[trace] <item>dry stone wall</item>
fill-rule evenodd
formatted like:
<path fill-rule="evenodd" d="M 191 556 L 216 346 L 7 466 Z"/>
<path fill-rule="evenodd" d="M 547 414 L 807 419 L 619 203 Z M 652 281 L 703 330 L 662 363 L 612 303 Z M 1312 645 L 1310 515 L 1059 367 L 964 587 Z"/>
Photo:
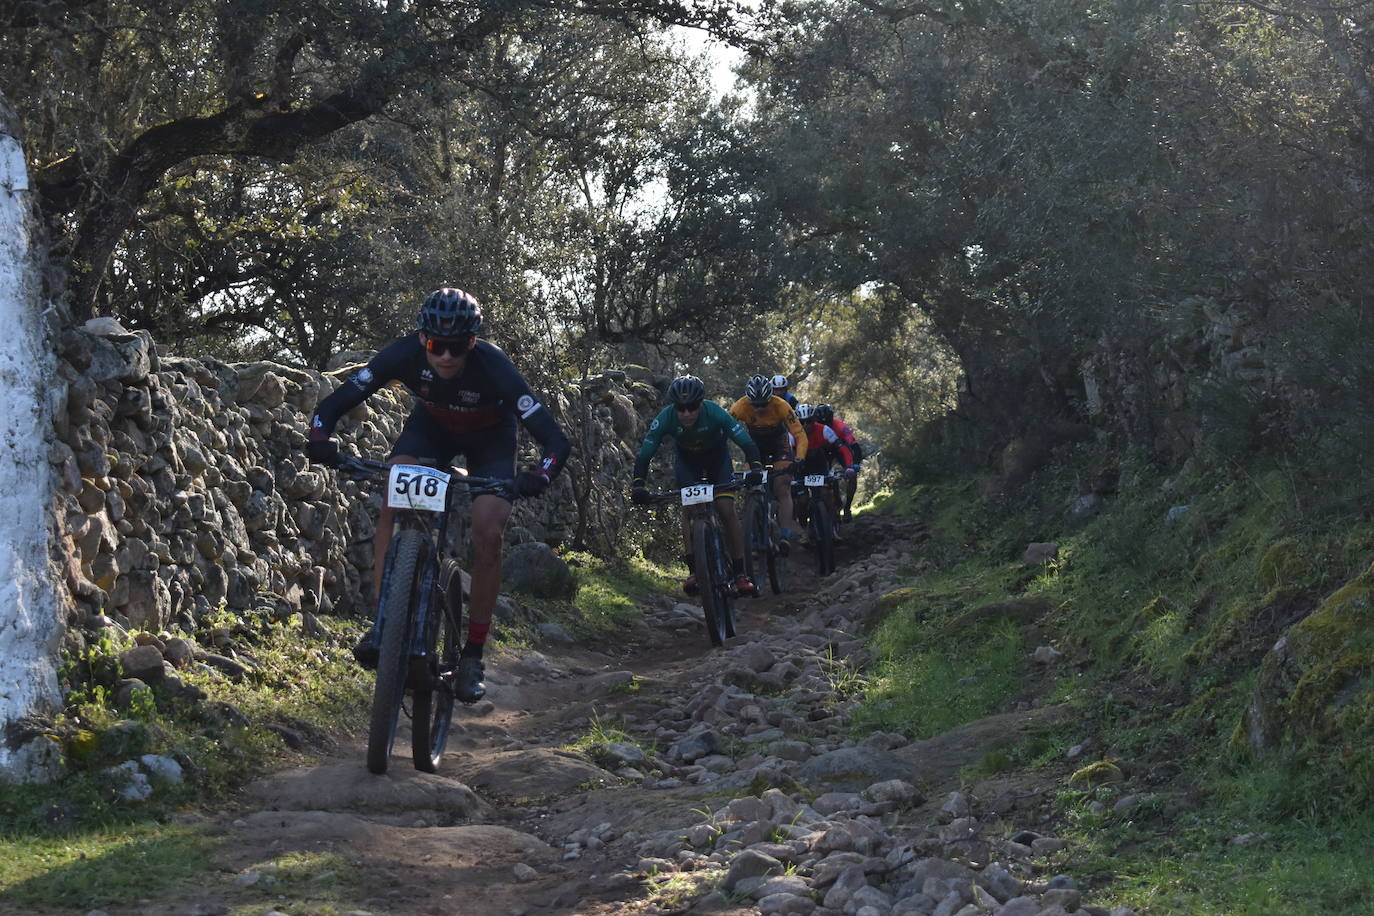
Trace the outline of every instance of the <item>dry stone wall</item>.
<path fill-rule="evenodd" d="M 1085 416 L 1100 426 L 1121 431 L 1129 441 L 1145 445 L 1155 452 L 1185 459 L 1202 450 L 1206 430 L 1198 397 L 1206 384 L 1234 385 L 1299 410 L 1312 396 L 1286 376 L 1282 361 L 1267 349 L 1274 339 L 1259 319 L 1236 304 L 1227 305 L 1210 298 L 1189 297 L 1168 306 L 1158 336 L 1117 339 L 1104 335 L 1081 367 Z"/>
<path fill-rule="evenodd" d="M 111 319 L 94 319 L 82 328 L 65 331 L 59 342 L 51 461 L 56 475 L 54 558 L 66 574 L 69 648 L 79 648 L 84 632 L 112 625 L 155 632 L 177 626 L 185 628 L 220 605 L 238 613 L 265 604 L 284 611 L 361 611 L 370 592 L 375 497 L 366 489 L 308 464 L 305 455 L 307 420 L 319 400 L 349 375 L 347 366 L 323 374 L 265 362 L 237 364 L 169 356 L 144 332 L 128 333 Z M 569 430 L 579 449 L 549 497 L 518 505 L 509 533 L 513 541 L 562 541 L 578 528 L 579 512 L 613 520 L 626 510 L 622 498 L 644 418 L 659 400 L 656 387 L 632 381 L 622 372 L 609 372 L 553 395 L 559 413 L 577 426 Z M 344 449 L 378 457 L 386 455 L 411 404 L 408 393 L 389 388 L 377 393 L 339 425 Z"/>

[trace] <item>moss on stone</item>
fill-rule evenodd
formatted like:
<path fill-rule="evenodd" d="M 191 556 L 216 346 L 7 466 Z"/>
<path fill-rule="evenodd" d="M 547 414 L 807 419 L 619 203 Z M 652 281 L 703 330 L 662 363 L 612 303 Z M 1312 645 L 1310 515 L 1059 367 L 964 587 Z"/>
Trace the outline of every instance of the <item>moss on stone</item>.
<path fill-rule="evenodd" d="M 1300 582 L 1310 574 L 1310 563 L 1297 538 L 1287 537 L 1274 542 L 1261 556 L 1256 566 L 1256 579 L 1264 589 L 1273 589 L 1280 586 Z"/>
<path fill-rule="evenodd" d="M 1329 596 L 1314 613 L 1292 627 L 1264 659 L 1251 713 L 1270 725 L 1265 734 L 1271 744 L 1279 738 L 1278 727 L 1295 743 L 1334 739 L 1361 744 L 1374 735 L 1374 686 L 1369 675 L 1374 668 L 1374 564 Z"/>
<path fill-rule="evenodd" d="M 921 593 L 920 589 L 913 587 L 902 587 L 888 592 L 878 597 L 876 604 L 876 611 L 884 617 L 908 602 L 917 598 Z"/>
<path fill-rule="evenodd" d="M 1266 614 L 1277 614 L 1300 596 L 1299 590 L 1289 587 L 1280 587 L 1272 590 L 1257 601 L 1250 598 L 1241 598 L 1232 603 L 1225 612 L 1216 618 L 1208 630 L 1187 652 L 1185 658 L 1186 665 L 1197 668 L 1207 664 L 1252 637 L 1257 628 L 1264 629 L 1262 624 L 1257 625 L 1257 621 Z"/>
<path fill-rule="evenodd" d="M 1069 778 L 1068 782 L 1070 786 L 1096 786 L 1108 783 L 1122 781 L 1124 777 L 1122 772 L 1116 764 L 1109 760 L 1101 760 L 1088 765 L 1074 772 Z"/>

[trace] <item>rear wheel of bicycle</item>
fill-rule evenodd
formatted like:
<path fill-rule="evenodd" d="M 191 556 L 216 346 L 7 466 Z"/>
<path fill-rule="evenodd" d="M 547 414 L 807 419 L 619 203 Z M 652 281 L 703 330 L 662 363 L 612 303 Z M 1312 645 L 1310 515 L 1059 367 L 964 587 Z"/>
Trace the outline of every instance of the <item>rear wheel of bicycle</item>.
<path fill-rule="evenodd" d="M 420 532 L 402 529 L 394 536 L 389 552 L 390 579 L 384 601 L 385 613 L 370 722 L 367 752 L 367 767 L 375 774 L 386 773 L 394 741 L 410 665 L 410 636 L 414 612 L 419 603 L 430 544 Z"/>
<path fill-rule="evenodd" d="M 775 517 L 770 514 L 768 518 L 767 536 L 768 550 L 766 556 L 766 563 L 770 587 L 774 595 L 781 594 L 785 585 L 787 559 L 779 552 L 778 545 L 781 539 L 781 533 Z"/>
<path fill-rule="evenodd" d="M 833 540 L 834 527 L 830 508 L 823 498 L 813 500 L 811 507 L 810 530 L 816 555 L 818 574 L 822 576 L 834 571 Z"/>
<path fill-rule="evenodd" d="M 746 531 L 748 543 L 745 558 L 745 572 L 756 584 L 760 582 L 766 569 L 771 575 L 771 549 L 769 520 L 765 502 L 762 498 L 754 496 L 750 498 L 746 514 L 747 526 Z"/>
<path fill-rule="evenodd" d="M 728 561 L 720 526 L 712 526 L 710 534 L 713 545 L 713 559 L 717 572 L 717 582 L 716 586 L 718 597 L 717 607 L 724 639 L 736 636 L 734 571 Z"/>
<path fill-rule="evenodd" d="M 713 538 L 714 530 L 708 521 L 698 520 L 693 523 L 692 532 L 695 573 L 702 602 L 708 638 L 714 646 L 722 645 L 725 638 L 724 611 L 721 600 L 722 591 L 718 577 L 721 573 L 718 557 L 718 535 Z"/>
<path fill-rule="evenodd" d="M 426 689 L 415 689 L 413 700 L 412 725 L 412 754 L 415 768 L 424 772 L 435 773 L 445 750 L 455 701 L 453 689 L 453 673 L 458 663 L 463 612 L 461 575 L 457 562 L 450 558 L 442 561 L 437 585 L 433 592 L 429 632 L 426 637 L 427 655 L 425 662 Z"/>

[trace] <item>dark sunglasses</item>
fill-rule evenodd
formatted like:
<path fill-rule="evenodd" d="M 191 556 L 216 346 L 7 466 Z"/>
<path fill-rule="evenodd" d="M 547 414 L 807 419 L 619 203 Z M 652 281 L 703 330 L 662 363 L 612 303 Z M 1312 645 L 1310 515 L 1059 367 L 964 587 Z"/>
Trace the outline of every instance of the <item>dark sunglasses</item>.
<path fill-rule="evenodd" d="M 675 405 L 675 408 L 678 413 L 689 413 L 694 412 L 700 409 L 702 405 L 701 400 L 688 405 L 680 404 Z"/>
<path fill-rule="evenodd" d="M 460 356 L 466 352 L 471 338 L 466 336 L 465 337 L 444 339 L 445 338 L 426 337 L 424 342 L 427 351 L 441 356 L 447 352 L 455 356 Z"/>

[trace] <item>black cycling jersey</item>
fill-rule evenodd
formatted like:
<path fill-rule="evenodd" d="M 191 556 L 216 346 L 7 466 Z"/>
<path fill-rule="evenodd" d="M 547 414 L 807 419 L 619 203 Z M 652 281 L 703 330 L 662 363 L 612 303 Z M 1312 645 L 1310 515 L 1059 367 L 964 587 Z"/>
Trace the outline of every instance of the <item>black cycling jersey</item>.
<path fill-rule="evenodd" d="M 518 418 L 545 451 L 541 466 L 552 476 L 560 470 L 570 454 L 571 444 L 551 414 L 534 396 L 523 377 L 500 348 L 480 338 L 467 355 L 463 369 L 454 379 L 441 379 L 430 366 L 419 335 L 411 335 L 385 347 L 366 365 L 319 404 L 308 435 L 314 441 L 328 439 L 340 418 L 390 381 L 401 381 L 419 400 L 416 410 L 425 409 L 445 430 L 458 435 L 489 429 Z"/>

